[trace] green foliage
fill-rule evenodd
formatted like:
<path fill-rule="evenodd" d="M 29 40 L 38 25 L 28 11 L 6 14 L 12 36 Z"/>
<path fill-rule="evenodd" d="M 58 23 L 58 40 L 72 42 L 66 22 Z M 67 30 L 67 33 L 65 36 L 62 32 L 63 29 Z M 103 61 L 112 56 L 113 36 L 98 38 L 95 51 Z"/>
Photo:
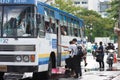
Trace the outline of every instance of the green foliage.
<path fill-rule="evenodd" d="M 118 20 L 119 12 L 120 0 L 112 0 L 111 4 L 110 2 L 111 7 L 106 11 L 109 13 L 109 17 L 111 18 L 115 18 L 113 19 Z"/>
<path fill-rule="evenodd" d="M 75 4 L 74 6 L 72 0 L 55 0 L 55 4 L 52 4 L 52 6 L 53 6 L 60 9 L 61 10 L 65 11 L 72 14 L 76 15 L 77 12 L 80 11 L 80 7 L 76 7 Z"/>

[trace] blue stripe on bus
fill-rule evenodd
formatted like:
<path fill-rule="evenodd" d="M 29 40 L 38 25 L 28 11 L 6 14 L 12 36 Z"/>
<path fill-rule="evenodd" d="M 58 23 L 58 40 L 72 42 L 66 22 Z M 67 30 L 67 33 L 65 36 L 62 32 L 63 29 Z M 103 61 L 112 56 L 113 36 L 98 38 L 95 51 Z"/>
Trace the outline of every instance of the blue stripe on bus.
<path fill-rule="evenodd" d="M 46 58 L 39 58 L 39 65 L 46 64 L 48 64 L 49 58 L 48 57 Z"/>
<path fill-rule="evenodd" d="M 49 58 L 47 57 L 45 58 L 39 58 L 39 62 L 38 63 L 39 65 L 48 64 Z M 62 56 L 61 61 L 63 61 L 69 56 Z"/>

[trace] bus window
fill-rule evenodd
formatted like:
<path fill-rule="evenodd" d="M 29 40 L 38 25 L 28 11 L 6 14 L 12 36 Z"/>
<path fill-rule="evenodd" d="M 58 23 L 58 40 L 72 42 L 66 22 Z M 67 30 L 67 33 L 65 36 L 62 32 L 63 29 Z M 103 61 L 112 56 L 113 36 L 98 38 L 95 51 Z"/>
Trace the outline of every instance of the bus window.
<path fill-rule="evenodd" d="M 56 30 L 55 23 L 52 23 L 51 26 L 52 29 L 54 34 L 56 33 Z"/>
<path fill-rule="evenodd" d="M 74 28 L 74 36 L 78 37 L 78 29 L 76 28 Z"/>
<path fill-rule="evenodd" d="M 36 14 L 36 23 L 37 25 L 41 23 L 41 15 L 40 14 Z"/>
<path fill-rule="evenodd" d="M 51 26 L 49 22 L 45 22 L 45 27 L 46 31 L 45 29 L 46 33 L 53 33 L 53 28 L 52 30 Z"/>
<path fill-rule="evenodd" d="M 44 25 L 45 27 L 44 21 L 44 17 L 41 17 L 41 23 L 39 24 L 37 24 L 39 29 L 38 34 L 39 32 L 39 37 L 45 37 L 45 29 Z"/>
<path fill-rule="evenodd" d="M 81 29 L 77 29 L 80 31 L 78 31 L 79 33 L 79 37 L 81 37 Z"/>
<path fill-rule="evenodd" d="M 0 36 L 1 38 L 1 33 L 2 21 L 2 7 L 0 7 Z"/>
<path fill-rule="evenodd" d="M 67 31 L 66 27 L 62 26 L 61 27 L 61 35 L 67 35 L 67 32 L 66 29 Z"/>
<path fill-rule="evenodd" d="M 74 28 L 73 19 L 71 19 L 71 30 L 70 28 L 71 32 L 71 36 L 74 36 Z"/>
<path fill-rule="evenodd" d="M 3 21 L 4 19 L 3 24 L 3 37 L 35 37 L 36 35 L 35 18 L 35 14 L 33 14 L 34 12 L 34 7 L 26 6 L 20 6 L 22 7 L 18 6 L 5 6 L 4 9 L 4 17 Z M 16 18 L 16 21 L 12 21 L 13 19 L 15 20 Z"/>
<path fill-rule="evenodd" d="M 50 16 L 54 18 L 54 11 L 50 10 Z"/>
<path fill-rule="evenodd" d="M 49 9 L 45 8 L 44 7 L 45 16 L 49 16 Z"/>

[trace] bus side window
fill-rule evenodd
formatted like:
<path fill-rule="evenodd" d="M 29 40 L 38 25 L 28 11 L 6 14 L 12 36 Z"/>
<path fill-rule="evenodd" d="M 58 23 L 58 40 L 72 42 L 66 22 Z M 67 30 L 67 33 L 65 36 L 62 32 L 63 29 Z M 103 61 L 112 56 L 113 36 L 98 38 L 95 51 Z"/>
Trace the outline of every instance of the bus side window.
<path fill-rule="evenodd" d="M 41 18 L 40 14 L 36 14 L 36 20 L 37 24 L 40 24 L 41 22 Z"/>
<path fill-rule="evenodd" d="M 45 25 L 46 33 L 53 33 L 53 28 L 52 30 L 51 26 L 49 22 L 45 22 Z"/>
<path fill-rule="evenodd" d="M 39 37 L 45 37 L 45 23 L 44 18 L 45 17 L 41 16 L 41 23 L 37 25 L 39 29 L 38 31 Z"/>
<path fill-rule="evenodd" d="M 74 30 L 74 36 L 78 37 L 78 31 L 76 27 Z"/>
<path fill-rule="evenodd" d="M 61 26 L 61 35 L 67 35 L 67 33 L 65 27 Z"/>
<path fill-rule="evenodd" d="M 52 23 L 51 26 L 52 29 L 54 34 L 56 34 L 56 28 L 54 23 Z"/>

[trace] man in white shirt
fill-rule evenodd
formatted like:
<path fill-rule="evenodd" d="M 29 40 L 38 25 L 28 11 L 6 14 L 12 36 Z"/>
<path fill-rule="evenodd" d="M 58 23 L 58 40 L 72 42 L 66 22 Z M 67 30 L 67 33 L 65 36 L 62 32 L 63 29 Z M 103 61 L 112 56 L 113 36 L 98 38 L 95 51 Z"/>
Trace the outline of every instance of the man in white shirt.
<path fill-rule="evenodd" d="M 79 56 L 77 56 L 77 39 L 75 38 L 72 40 L 74 45 L 76 45 L 76 47 L 73 47 L 76 49 L 76 53 L 75 51 L 73 59 L 74 61 L 74 66 L 73 64 L 75 72 L 76 76 L 75 74 L 74 78 L 78 78 L 80 74 L 80 78 L 82 76 L 81 63 L 81 57 Z"/>

